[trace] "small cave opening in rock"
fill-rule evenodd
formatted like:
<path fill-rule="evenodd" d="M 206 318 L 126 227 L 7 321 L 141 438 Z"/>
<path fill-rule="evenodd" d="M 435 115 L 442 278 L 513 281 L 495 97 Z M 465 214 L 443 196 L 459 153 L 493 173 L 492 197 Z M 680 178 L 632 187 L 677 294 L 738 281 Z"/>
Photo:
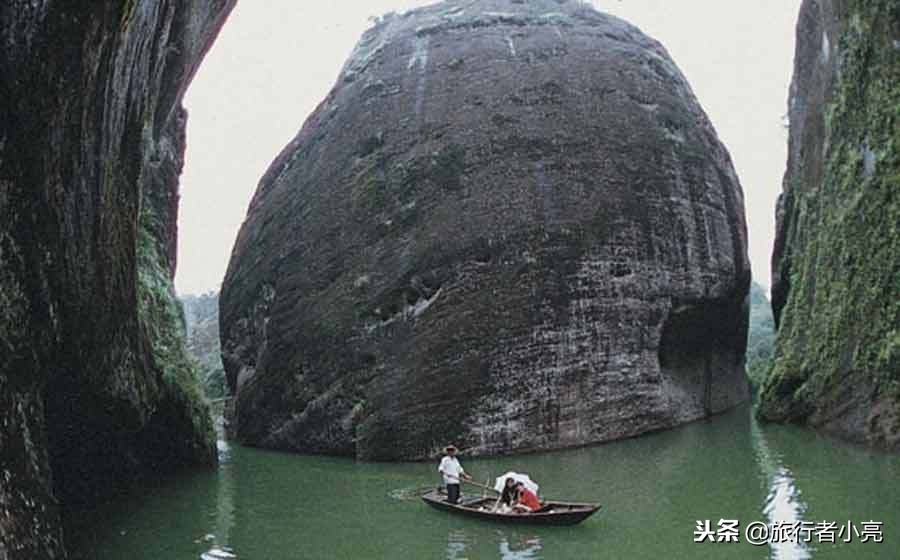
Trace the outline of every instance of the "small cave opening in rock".
<path fill-rule="evenodd" d="M 658 354 L 660 371 L 676 390 L 687 393 L 696 411 L 702 411 L 702 416 L 708 416 L 722 410 L 719 403 L 726 400 L 722 390 L 730 390 L 731 384 L 722 382 L 723 378 L 730 378 L 734 375 L 742 375 L 747 331 L 746 315 L 739 313 L 745 302 L 715 299 L 687 302 L 675 302 L 663 325 Z"/>

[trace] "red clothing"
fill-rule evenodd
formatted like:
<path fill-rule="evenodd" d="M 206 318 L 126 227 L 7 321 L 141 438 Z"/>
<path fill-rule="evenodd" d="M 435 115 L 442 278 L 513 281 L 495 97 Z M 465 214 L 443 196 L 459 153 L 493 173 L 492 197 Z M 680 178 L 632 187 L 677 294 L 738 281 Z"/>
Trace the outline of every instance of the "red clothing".
<path fill-rule="evenodd" d="M 519 503 L 523 504 L 533 511 L 540 509 L 541 505 L 536 494 L 528 489 L 523 487 L 520 492 L 519 499 Z"/>

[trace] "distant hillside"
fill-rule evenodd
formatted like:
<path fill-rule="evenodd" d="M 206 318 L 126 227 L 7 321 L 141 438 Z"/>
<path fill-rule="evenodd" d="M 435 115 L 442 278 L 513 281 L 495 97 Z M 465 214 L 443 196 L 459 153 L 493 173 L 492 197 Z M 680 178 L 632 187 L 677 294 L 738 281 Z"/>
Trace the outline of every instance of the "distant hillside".
<path fill-rule="evenodd" d="M 188 295 L 180 298 L 183 304 L 187 331 L 187 348 L 190 355 L 197 362 L 203 389 L 208 398 L 213 399 L 220 398 L 228 395 L 220 353 L 218 310 L 218 293 L 211 291 L 201 295 Z"/>
<path fill-rule="evenodd" d="M 747 351 L 747 372 L 753 388 L 753 394 L 756 394 L 764 379 L 772 353 L 775 335 L 772 308 L 764 287 L 754 281 L 751 286 L 750 293 L 750 309 Z"/>

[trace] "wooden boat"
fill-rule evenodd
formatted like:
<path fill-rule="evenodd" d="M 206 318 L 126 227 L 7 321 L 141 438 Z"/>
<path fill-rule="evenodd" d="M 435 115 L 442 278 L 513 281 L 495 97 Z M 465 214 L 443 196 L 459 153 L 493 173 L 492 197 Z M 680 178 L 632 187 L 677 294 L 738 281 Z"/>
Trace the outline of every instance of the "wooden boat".
<path fill-rule="evenodd" d="M 602 507 L 598 504 L 553 501 L 544 503 L 541 509 L 530 513 L 502 513 L 492 511 L 497 498 L 485 497 L 479 497 L 463 499 L 457 504 L 452 504 L 446 501 L 446 494 L 433 490 L 422 495 L 422 500 L 431 507 L 441 510 L 481 519 L 509 523 L 529 525 L 574 525 L 581 522 Z"/>

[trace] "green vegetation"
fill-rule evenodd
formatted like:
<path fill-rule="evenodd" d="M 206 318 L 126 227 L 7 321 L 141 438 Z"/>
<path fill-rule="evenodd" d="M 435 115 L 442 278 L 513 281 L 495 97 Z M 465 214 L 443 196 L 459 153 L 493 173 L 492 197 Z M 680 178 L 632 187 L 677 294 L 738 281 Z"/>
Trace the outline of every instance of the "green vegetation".
<path fill-rule="evenodd" d="M 160 230 L 158 218 L 149 204 L 143 204 L 139 219 L 137 253 L 138 277 L 138 314 L 142 329 L 147 335 L 152 348 L 153 365 L 161 372 L 162 379 L 173 406 L 187 414 L 193 429 L 190 434 L 184 434 L 184 440 L 198 438 L 190 443 L 197 450 L 205 446 L 214 452 L 215 435 L 208 405 L 201 391 L 196 371 L 187 354 L 185 347 L 185 326 L 183 310 L 175 296 L 167 261 L 158 241 L 151 232 Z"/>
<path fill-rule="evenodd" d="M 137 4 L 137 0 L 127 0 L 124 5 L 122 10 L 122 14 L 120 22 L 120 32 L 124 32 L 126 30 L 134 15 Z"/>
<path fill-rule="evenodd" d="M 377 137 L 369 137 L 360 148 L 359 153 L 364 155 L 359 157 L 358 163 L 359 167 L 354 182 L 352 196 L 359 209 L 365 214 L 383 211 L 387 203 L 388 185 L 384 172 L 385 158 L 381 152 Z"/>
<path fill-rule="evenodd" d="M 229 396 L 220 350 L 218 311 L 218 292 L 211 291 L 201 295 L 188 295 L 180 298 L 184 308 L 187 330 L 187 350 L 196 364 L 204 393 L 210 399 L 218 399 Z"/>
<path fill-rule="evenodd" d="M 771 373 L 762 390 L 760 411 L 763 418 L 805 420 L 812 415 L 827 418 L 856 395 L 856 401 L 871 399 L 874 411 L 867 421 L 865 438 L 873 443 L 896 441 L 900 434 L 900 221 L 900 61 L 894 41 L 900 24 L 900 14 L 893 0 L 855 1 L 848 6 L 848 26 L 839 43 L 840 70 L 832 101 L 826 110 L 824 138 L 828 138 L 821 184 L 804 184 L 799 176 L 793 176 L 786 216 L 791 228 L 789 235 L 790 290 L 782 316 Z"/>
<path fill-rule="evenodd" d="M 752 391 L 755 396 L 765 379 L 766 374 L 769 368 L 775 339 L 774 321 L 770 302 L 767 297 L 765 288 L 754 281 L 751 285 L 750 292 L 750 310 L 746 362 L 747 373 L 751 383 Z"/>

